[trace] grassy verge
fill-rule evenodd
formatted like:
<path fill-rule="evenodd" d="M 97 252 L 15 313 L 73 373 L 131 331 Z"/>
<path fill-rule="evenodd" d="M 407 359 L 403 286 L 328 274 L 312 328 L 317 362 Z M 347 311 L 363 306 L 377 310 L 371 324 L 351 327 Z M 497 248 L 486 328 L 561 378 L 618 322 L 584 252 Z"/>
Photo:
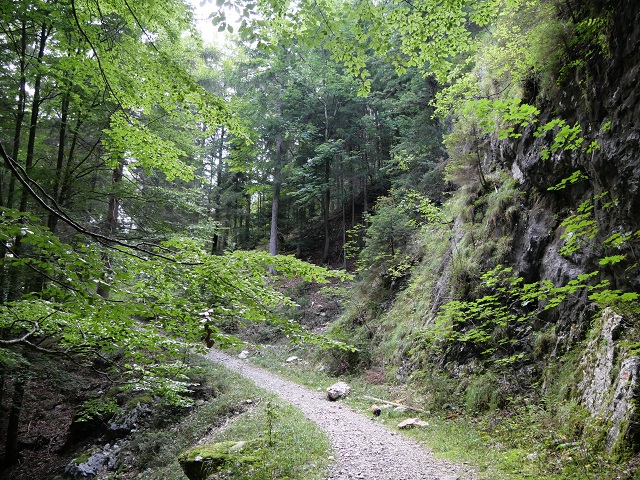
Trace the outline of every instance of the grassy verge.
<path fill-rule="evenodd" d="M 621 479 L 634 478 L 631 473 L 602 455 L 591 450 L 589 446 L 572 440 L 571 431 L 580 428 L 580 415 L 574 412 L 566 412 L 566 422 L 560 426 L 557 422 L 558 412 L 553 415 L 538 406 L 523 405 L 472 417 L 460 411 L 444 411 L 425 413 L 413 411 L 399 412 L 392 408 L 384 409 L 376 421 L 395 429 L 398 422 L 408 417 L 419 417 L 429 423 L 428 427 L 403 432 L 434 451 L 437 456 L 456 462 L 470 464 L 481 479 L 494 480 L 502 479 L 579 480 Z M 255 363 L 312 389 L 323 390 L 340 379 L 350 384 L 353 393 L 344 401 L 355 409 L 370 415 L 371 396 L 417 407 L 424 405 L 423 397 L 405 387 L 368 382 L 365 374 L 343 375 L 338 378 L 327 374 L 322 368 L 316 352 L 304 347 L 281 346 L 253 350 L 250 358 Z M 302 360 L 286 362 L 287 357 L 297 356 Z"/>
<path fill-rule="evenodd" d="M 184 411 L 163 415 L 152 428 L 139 431 L 133 435 L 129 448 L 120 454 L 120 469 L 109 478 L 117 479 L 142 478 L 149 480 L 186 479 L 177 460 L 178 455 L 188 448 L 197 444 L 218 442 L 227 440 L 244 441 L 256 440 L 265 447 L 259 450 L 260 460 L 249 472 L 233 474 L 233 479 L 321 479 L 329 461 L 330 443 L 324 433 L 313 423 L 304 418 L 301 412 L 293 407 L 279 402 L 279 400 L 240 376 L 208 361 L 198 360 L 199 367 L 198 380 L 207 384 L 216 392 L 212 398 L 193 409 L 186 415 Z"/>

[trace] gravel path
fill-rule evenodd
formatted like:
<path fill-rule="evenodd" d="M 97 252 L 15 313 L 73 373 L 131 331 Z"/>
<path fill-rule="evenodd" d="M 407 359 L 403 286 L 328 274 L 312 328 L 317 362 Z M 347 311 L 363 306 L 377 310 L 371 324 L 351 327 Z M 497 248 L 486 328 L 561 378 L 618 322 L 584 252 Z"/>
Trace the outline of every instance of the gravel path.
<path fill-rule="evenodd" d="M 314 391 L 283 379 L 274 374 L 251 365 L 242 360 L 227 355 L 212 349 L 207 357 L 241 374 L 263 388 L 278 395 L 283 399 L 301 409 L 308 418 L 320 426 L 330 437 L 336 455 L 336 459 L 326 479 L 337 480 L 355 479 L 374 480 L 454 480 L 474 478 L 472 471 L 467 468 L 434 458 L 432 453 L 413 441 L 376 423 L 371 419 L 337 402 L 329 402 L 323 392 Z"/>

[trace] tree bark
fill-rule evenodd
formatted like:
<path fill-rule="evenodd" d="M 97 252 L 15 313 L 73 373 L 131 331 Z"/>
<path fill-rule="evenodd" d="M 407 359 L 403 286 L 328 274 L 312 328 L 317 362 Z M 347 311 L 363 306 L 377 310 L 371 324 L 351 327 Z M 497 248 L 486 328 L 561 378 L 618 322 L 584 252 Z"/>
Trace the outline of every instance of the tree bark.
<path fill-rule="evenodd" d="M 17 161 L 19 154 L 21 133 L 24 120 L 26 105 L 26 58 L 27 36 L 26 22 L 23 21 L 21 29 L 20 66 L 20 78 L 18 96 L 18 102 L 16 114 L 16 122 L 14 132 L 14 137 L 12 147 L 12 158 Z M 13 208 L 15 189 L 15 176 L 11 175 L 7 196 L 7 200 L 6 207 Z"/>
<path fill-rule="evenodd" d="M 19 154 L 21 134 L 25 114 L 26 104 L 26 63 L 27 33 L 26 22 L 22 20 L 19 58 L 20 78 L 18 92 L 18 102 L 16 112 L 16 120 L 12 145 L 11 158 L 17 161 Z M 9 293 L 8 291 L 11 283 L 7 277 L 12 277 L 15 273 L 11 273 L 4 262 L 7 252 L 7 247 L 4 242 L 0 242 L 0 302 L 4 303 L 8 299 Z M 14 206 L 15 186 L 16 179 L 14 175 L 10 174 L 6 203 L 4 203 L 4 191 L 0 195 L 0 202 L 11 210 Z M 5 184 L 1 180 L 0 185 Z"/>
<path fill-rule="evenodd" d="M 278 254 L 278 240 L 277 236 L 278 232 L 278 218 L 280 203 L 280 193 L 281 191 L 280 174 L 279 170 L 273 174 L 275 178 L 277 175 L 277 181 L 274 177 L 273 194 L 271 212 L 271 220 L 270 233 L 269 250 L 270 254 L 274 256 Z"/>
<path fill-rule="evenodd" d="M 281 181 L 281 173 L 284 160 L 283 135 L 281 131 L 276 135 L 275 156 L 275 163 L 273 173 L 273 194 L 271 212 L 271 222 L 270 231 L 269 250 L 270 254 L 274 256 L 278 254 L 278 217 L 280 205 Z M 280 83 L 278 95 L 278 112 L 281 119 L 283 110 L 282 98 L 283 86 Z M 269 270 L 273 273 L 273 267 Z"/>
<path fill-rule="evenodd" d="M 26 375 L 18 375 L 14 381 L 14 392 L 12 398 L 12 403 L 8 421 L 6 437 L 6 444 L 4 460 L 5 466 L 15 465 L 19 460 L 18 439 L 19 435 L 20 415 L 22 411 L 26 382 Z"/>
<path fill-rule="evenodd" d="M 70 92 L 64 92 L 61 104 L 61 114 L 59 134 L 59 141 L 56 165 L 56 169 L 54 175 L 54 183 L 52 189 L 52 196 L 56 203 L 60 203 L 60 196 L 61 186 L 65 156 L 65 151 L 67 131 L 67 124 L 70 100 Z M 58 218 L 56 215 L 50 214 L 47 223 L 49 229 L 53 232 L 55 232 L 57 224 Z"/>
<path fill-rule="evenodd" d="M 33 168 L 33 162 L 35 150 L 35 144 L 38 121 L 39 111 L 41 103 L 41 93 L 42 73 L 37 73 L 35 80 L 31 114 L 29 128 L 29 132 L 27 149 L 25 163 L 25 170 L 28 176 Z M 39 47 L 37 59 L 38 65 L 42 64 L 42 59 L 44 55 L 48 36 L 48 26 L 43 24 L 41 30 Z M 28 192 L 23 188 L 19 207 L 20 211 L 26 211 L 27 207 Z"/>
<path fill-rule="evenodd" d="M 223 165 L 224 143 L 225 130 L 221 127 L 219 142 L 216 154 L 217 163 L 216 166 L 216 187 L 213 200 L 214 214 L 214 222 L 219 226 L 222 218 L 221 192 L 223 179 Z M 220 233 L 217 229 L 212 238 L 212 255 L 217 253 L 223 248 L 224 241 L 221 237 Z"/>
<path fill-rule="evenodd" d="M 117 192 L 119 184 L 123 181 L 124 165 L 121 161 L 112 173 L 112 189 L 109 195 L 108 205 L 105 226 L 105 230 L 108 236 L 113 236 L 117 231 L 119 227 L 119 221 L 120 199 Z M 105 272 L 102 279 L 99 280 L 96 289 L 96 293 L 107 300 L 110 295 L 110 290 L 108 282 L 109 258 L 106 252 L 102 254 L 102 259 L 105 264 Z"/>
<path fill-rule="evenodd" d="M 244 228 L 243 245 L 245 248 L 248 247 L 248 243 L 250 239 L 250 231 L 251 209 L 251 195 L 245 192 L 245 211 L 244 213 L 245 217 Z"/>
<path fill-rule="evenodd" d="M 41 91 L 42 73 L 38 72 L 35 78 L 30 121 L 27 149 L 25 161 L 25 172 L 27 176 L 30 176 L 33 166 L 33 162 L 35 150 L 35 145 L 38 122 L 39 110 L 41 102 Z M 19 297 L 20 285 L 23 280 L 18 269 L 13 269 L 10 274 L 9 285 L 14 289 L 6 294 L 9 299 L 16 299 Z M 43 24 L 40 32 L 37 62 L 40 65 L 44 56 L 49 30 L 47 25 Z M 29 193 L 26 188 L 23 188 L 20 198 L 19 209 L 22 213 L 27 211 Z M 13 252 L 15 257 L 20 258 L 22 251 L 22 236 L 18 235 L 14 240 Z"/>

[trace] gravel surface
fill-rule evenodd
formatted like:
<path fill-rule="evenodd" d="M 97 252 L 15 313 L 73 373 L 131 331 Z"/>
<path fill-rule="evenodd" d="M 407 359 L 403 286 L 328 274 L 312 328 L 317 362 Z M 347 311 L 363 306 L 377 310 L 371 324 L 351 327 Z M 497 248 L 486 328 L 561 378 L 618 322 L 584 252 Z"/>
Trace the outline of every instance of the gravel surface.
<path fill-rule="evenodd" d="M 241 374 L 266 390 L 274 393 L 302 410 L 307 417 L 321 427 L 330 436 L 336 457 L 326 478 L 334 480 L 358 479 L 373 480 L 453 480 L 474 478 L 472 470 L 443 460 L 435 459 L 432 453 L 417 443 L 376 423 L 373 419 L 361 414 L 338 402 L 329 402 L 323 392 L 317 392 L 283 379 L 274 374 L 251 365 L 244 361 L 211 349 L 207 357 Z"/>

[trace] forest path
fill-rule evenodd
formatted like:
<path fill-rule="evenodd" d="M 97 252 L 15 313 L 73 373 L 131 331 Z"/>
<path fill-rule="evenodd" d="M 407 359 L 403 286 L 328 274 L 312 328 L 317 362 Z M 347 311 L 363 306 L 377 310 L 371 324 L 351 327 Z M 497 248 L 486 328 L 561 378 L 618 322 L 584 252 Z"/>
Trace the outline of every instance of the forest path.
<path fill-rule="evenodd" d="M 262 388 L 276 394 L 283 399 L 301 409 L 307 418 L 319 425 L 330 437 L 336 458 L 325 478 L 333 480 L 361 479 L 366 480 L 454 480 L 475 478 L 470 469 L 443 460 L 435 459 L 432 453 L 417 443 L 376 423 L 371 419 L 338 402 L 329 402 L 323 392 L 314 391 L 284 379 L 272 373 L 248 364 L 247 362 L 212 349 L 207 355 L 208 359 L 217 362 L 249 379 Z"/>

